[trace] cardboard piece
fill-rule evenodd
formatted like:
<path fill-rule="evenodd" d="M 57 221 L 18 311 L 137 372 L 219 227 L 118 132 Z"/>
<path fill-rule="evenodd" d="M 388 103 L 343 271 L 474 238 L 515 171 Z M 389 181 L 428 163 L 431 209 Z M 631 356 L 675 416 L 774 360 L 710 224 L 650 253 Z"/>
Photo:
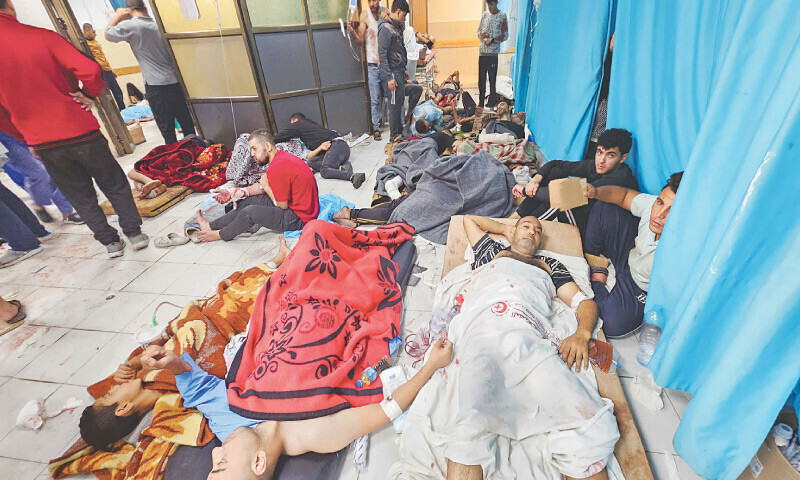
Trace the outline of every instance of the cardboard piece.
<path fill-rule="evenodd" d="M 780 451 L 774 441 L 771 434 L 770 434 L 744 471 L 738 478 L 738 480 L 753 480 L 757 478 L 759 480 L 796 480 L 800 479 L 800 472 L 796 471 Z"/>
<path fill-rule="evenodd" d="M 588 204 L 588 200 L 584 194 L 586 187 L 586 178 L 571 177 L 549 181 L 550 207 L 557 208 L 561 211 L 565 211 Z"/>
<path fill-rule="evenodd" d="M 131 142 L 136 145 L 146 142 L 142 127 L 139 123 L 135 123 L 128 126 L 128 130 L 131 138 Z"/>

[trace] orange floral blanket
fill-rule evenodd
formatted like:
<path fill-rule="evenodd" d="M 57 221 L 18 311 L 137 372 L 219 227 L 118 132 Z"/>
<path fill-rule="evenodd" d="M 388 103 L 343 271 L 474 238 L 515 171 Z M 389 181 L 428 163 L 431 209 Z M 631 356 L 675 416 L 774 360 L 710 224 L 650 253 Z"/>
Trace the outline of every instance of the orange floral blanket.
<path fill-rule="evenodd" d="M 163 392 L 154 408 L 152 424 L 140 433 L 136 446 L 121 441 L 109 447 L 108 451 L 97 450 L 79 439 L 63 456 L 50 461 L 50 473 L 55 479 L 81 473 L 93 473 L 102 480 L 158 480 L 162 478 L 169 457 L 179 445 L 202 446 L 211 441 L 214 436 L 202 414 L 198 410 L 185 408 L 176 387 L 174 375 L 169 370 L 141 371 L 139 376 L 148 387 Z M 216 376 L 225 378 L 226 369 L 223 353 L 225 346 L 233 336 L 245 330 L 252 312 L 255 298 L 272 274 L 272 270 L 263 264 L 233 274 L 219 283 L 216 294 L 206 300 L 189 302 L 178 316 L 166 328 L 168 338 L 164 345 L 178 354 L 189 353 L 203 369 Z M 108 392 L 115 383 L 112 375 L 87 388 L 95 399 Z M 129 359 L 141 354 L 142 349 L 138 348 L 130 354 Z"/>

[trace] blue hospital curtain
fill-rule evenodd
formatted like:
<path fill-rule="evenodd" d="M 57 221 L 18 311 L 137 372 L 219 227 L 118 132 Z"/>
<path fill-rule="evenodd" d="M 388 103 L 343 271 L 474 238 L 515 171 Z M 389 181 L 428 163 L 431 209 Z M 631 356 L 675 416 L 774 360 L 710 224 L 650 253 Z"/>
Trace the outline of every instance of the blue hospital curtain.
<path fill-rule="evenodd" d="M 543 0 L 537 12 L 532 1 L 520 1 L 515 70 L 515 110 L 525 110 L 528 125 L 537 143 L 547 159 L 581 160 L 592 128 L 607 47 L 610 36 L 611 0 L 582 1 L 576 0 Z"/>
<path fill-rule="evenodd" d="M 663 306 L 662 336 L 649 367 L 660 385 L 689 391 L 693 395 L 673 441 L 678 453 L 697 473 L 708 479 L 736 479 L 759 447 L 800 376 L 800 201 L 797 197 L 800 179 L 800 25 L 796 1 L 731 0 L 658 2 L 634 0 L 618 0 L 608 124 L 628 128 L 634 133 L 637 147 L 632 160 L 640 185 L 651 193 L 659 192 L 671 172 L 686 171 L 655 257 L 647 307 Z"/>

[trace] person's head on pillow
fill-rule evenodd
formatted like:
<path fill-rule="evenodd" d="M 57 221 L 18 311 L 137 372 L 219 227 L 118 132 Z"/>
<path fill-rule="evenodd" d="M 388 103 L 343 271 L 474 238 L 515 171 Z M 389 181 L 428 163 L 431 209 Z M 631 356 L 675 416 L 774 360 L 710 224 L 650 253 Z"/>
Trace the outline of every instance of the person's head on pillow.
<path fill-rule="evenodd" d="M 497 112 L 498 116 L 502 119 L 505 117 L 511 118 L 510 117 L 513 113 L 514 101 L 507 99 L 504 97 L 500 97 L 500 101 L 497 105 Z"/>
<path fill-rule="evenodd" d="M 276 422 L 265 422 L 252 428 L 243 426 L 237 428 L 223 441 L 221 446 L 212 449 L 212 462 L 213 468 L 206 480 L 268 480 L 272 478 L 280 452 L 273 456 L 275 443 L 273 439 L 278 438 L 277 426 Z"/>
<path fill-rule="evenodd" d="M 598 138 L 598 144 L 595 155 L 595 166 L 597 174 L 604 175 L 616 171 L 619 167 L 627 158 L 632 145 L 632 137 L 630 132 L 624 129 L 613 128 L 603 132 Z"/>
<path fill-rule="evenodd" d="M 153 408 L 160 394 L 159 392 L 142 388 L 142 380 L 137 378 L 115 386 L 83 411 L 79 424 L 80 436 L 90 445 L 99 449 L 103 449 L 125 437 L 133 431 L 143 416 Z"/>

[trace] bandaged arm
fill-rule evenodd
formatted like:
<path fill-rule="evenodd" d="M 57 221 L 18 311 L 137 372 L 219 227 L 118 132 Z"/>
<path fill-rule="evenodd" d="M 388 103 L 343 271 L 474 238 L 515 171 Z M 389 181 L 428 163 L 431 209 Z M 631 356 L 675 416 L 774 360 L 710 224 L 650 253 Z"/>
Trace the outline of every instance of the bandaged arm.
<path fill-rule="evenodd" d="M 281 422 L 281 435 L 284 440 L 285 455 L 298 455 L 311 451 L 322 453 L 338 452 L 356 439 L 377 429 L 391 420 L 379 403 L 355 408 L 350 408 L 331 415 L 315 419 L 293 422 Z M 412 378 L 393 392 L 392 399 L 402 411 L 409 407 L 421 389 L 436 371 L 449 363 L 452 353 L 452 342 L 441 339 L 432 345 L 431 357 Z"/>
<path fill-rule="evenodd" d="M 578 325 L 575 333 L 563 341 L 559 353 L 570 368 L 575 367 L 588 368 L 589 361 L 588 345 L 597 324 L 598 314 L 597 304 L 583 294 L 575 282 L 570 282 L 561 286 L 557 291 L 557 296 L 568 305 L 575 309 Z"/>

